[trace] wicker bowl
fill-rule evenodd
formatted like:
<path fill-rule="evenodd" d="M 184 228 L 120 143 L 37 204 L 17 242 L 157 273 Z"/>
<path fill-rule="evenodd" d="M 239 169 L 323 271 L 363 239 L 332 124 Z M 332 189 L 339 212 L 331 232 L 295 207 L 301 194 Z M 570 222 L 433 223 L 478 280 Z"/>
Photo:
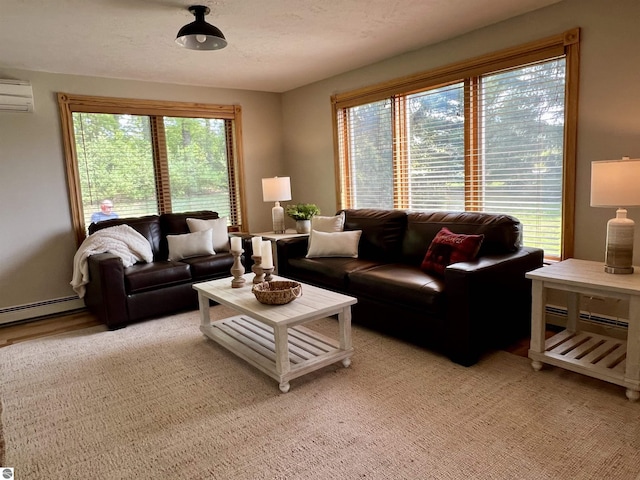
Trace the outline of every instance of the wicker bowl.
<path fill-rule="evenodd" d="M 252 288 L 252 292 L 260 303 L 271 305 L 281 305 L 286 304 L 299 297 L 302 295 L 302 287 L 300 283 L 293 281 L 272 281 L 255 284 Z"/>

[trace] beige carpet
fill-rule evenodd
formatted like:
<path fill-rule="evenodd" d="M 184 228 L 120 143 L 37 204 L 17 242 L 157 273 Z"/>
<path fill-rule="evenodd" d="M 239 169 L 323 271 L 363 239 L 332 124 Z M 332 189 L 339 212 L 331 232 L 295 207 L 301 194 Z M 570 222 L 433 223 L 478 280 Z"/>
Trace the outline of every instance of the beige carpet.
<path fill-rule="evenodd" d="M 111 333 L 100 327 L 0 348 L 0 391 L 5 448 L 3 466 L 14 467 L 17 479 L 358 479 L 636 479 L 640 471 L 640 404 L 627 401 L 622 388 L 550 367 L 535 373 L 526 359 L 502 351 L 490 355 L 473 368 L 463 368 L 438 355 L 357 327 L 352 334 L 356 351 L 350 369 L 337 365 L 292 381 L 290 393 L 280 394 L 276 382 L 204 338 L 199 332 L 197 311 L 133 325 Z M 321 320 L 314 327 L 326 332 L 335 332 L 335 320 Z M 220 318 L 231 314 L 225 306 L 212 307 L 212 316 Z"/>

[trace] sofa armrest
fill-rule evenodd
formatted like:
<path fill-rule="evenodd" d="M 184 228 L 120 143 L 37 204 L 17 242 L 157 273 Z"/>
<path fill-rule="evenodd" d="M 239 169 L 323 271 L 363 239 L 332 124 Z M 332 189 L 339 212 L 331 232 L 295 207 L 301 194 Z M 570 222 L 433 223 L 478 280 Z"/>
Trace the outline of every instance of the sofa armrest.
<path fill-rule="evenodd" d="M 448 266 L 445 270 L 445 289 L 447 297 L 446 332 L 446 347 L 451 360 L 464 365 L 473 365 L 484 350 L 502 346 L 530 333 L 531 291 L 531 282 L 524 276 L 527 272 L 543 266 L 543 250 L 529 247 L 522 247 L 516 252 L 505 254 L 484 256 L 470 262 L 461 262 Z"/>
<path fill-rule="evenodd" d="M 128 318 L 124 277 L 124 267 L 122 261 L 118 256 L 108 253 L 102 253 L 88 257 L 89 276 L 90 280 L 86 286 L 85 303 L 89 310 L 98 317 L 99 321 L 105 324 L 108 328 L 113 329 L 126 325 Z"/>
<path fill-rule="evenodd" d="M 288 273 L 288 260 L 292 258 L 301 258 L 307 256 L 309 236 L 302 236 L 300 237 L 294 237 L 278 240 L 276 244 L 278 263 L 278 275 L 287 277 Z"/>

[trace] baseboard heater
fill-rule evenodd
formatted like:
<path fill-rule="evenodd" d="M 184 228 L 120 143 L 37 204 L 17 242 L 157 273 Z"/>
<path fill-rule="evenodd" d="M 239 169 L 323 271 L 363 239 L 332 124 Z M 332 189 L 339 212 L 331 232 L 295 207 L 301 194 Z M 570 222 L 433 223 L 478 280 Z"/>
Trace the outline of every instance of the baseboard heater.
<path fill-rule="evenodd" d="M 41 317 L 68 312 L 85 308 L 83 300 L 76 296 L 65 297 L 15 306 L 0 308 L 0 325 L 11 323 L 37 319 Z"/>
<path fill-rule="evenodd" d="M 78 296 L 71 296 L 61 298 L 32 303 L 23 305 L 0 308 L 0 325 L 10 323 L 31 320 L 41 317 L 68 312 L 85 308 L 84 302 Z M 627 328 L 627 322 L 614 317 L 610 317 L 605 315 L 595 315 L 589 312 L 580 311 L 579 320 L 607 327 Z M 548 323 L 559 326 L 565 326 L 567 317 L 567 308 L 553 305 L 547 305 L 545 309 Z"/>
<path fill-rule="evenodd" d="M 590 312 L 582 311 L 579 314 L 579 319 L 580 321 L 594 324 L 605 327 L 611 327 L 627 329 L 629 323 L 625 320 L 622 320 L 616 317 L 613 317 L 600 314 L 594 314 Z M 553 305 L 546 305 L 545 311 L 547 316 L 547 322 L 553 325 L 562 326 L 566 326 L 566 320 L 568 315 L 567 308 Z M 560 320 L 556 323 L 554 320 Z"/>

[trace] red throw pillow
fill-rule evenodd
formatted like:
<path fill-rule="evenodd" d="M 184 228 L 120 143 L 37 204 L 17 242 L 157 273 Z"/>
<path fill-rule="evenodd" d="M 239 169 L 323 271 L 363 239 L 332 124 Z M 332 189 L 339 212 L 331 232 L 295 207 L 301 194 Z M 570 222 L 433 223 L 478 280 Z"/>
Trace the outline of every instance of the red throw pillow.
<path fill-rule="evenodd" d="M 454 263 L 473 260 L 477 254 L 484 238 L 483 234 L 475 235 L 455 234 L 445 227 L 443 227 L 434 238 L 427 251 L 421 265 L 421 270 L 430 273 L 435 273 L 443 276 L 446 266 Z"/>

